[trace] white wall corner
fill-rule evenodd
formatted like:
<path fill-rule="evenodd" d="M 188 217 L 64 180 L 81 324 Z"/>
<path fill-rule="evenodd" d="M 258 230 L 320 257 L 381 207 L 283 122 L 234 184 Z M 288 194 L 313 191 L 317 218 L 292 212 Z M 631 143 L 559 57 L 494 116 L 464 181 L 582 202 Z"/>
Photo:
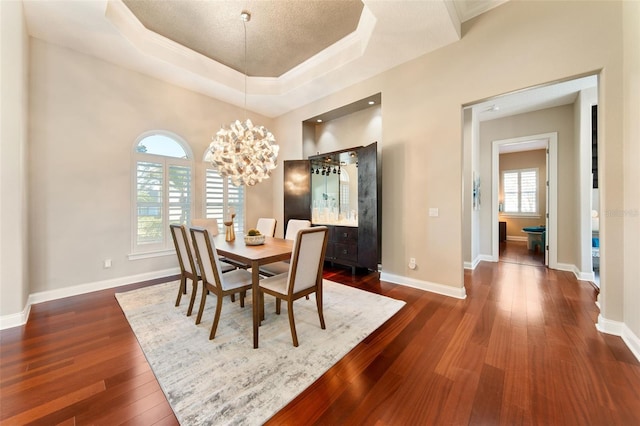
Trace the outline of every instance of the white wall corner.
<path fill-rule="evenodd" d="M 28 319 L 31 307 L 34 304 L 88 293 L 111 288 L 179 274 L 181 270 L 177 267 L 168 269 L 106 280 L 90 283 L 30 294 L 28 298 L 26 306 L 22 312 L 0 317 L 0 330 L 25 325 Z"/>
<path fill-rule="evenodd" d="M 633 332 L 626 324 L 623 324 L 622 338 L 623 340 L 639 362 L 640 360 L 640 338 L 636 335 Z"/>
<path fill-rule="evenodd" d="M 23 325 L 27 322 L 30 312 L 31 304 L 27 303 L 25 307 L 22 312 L 17 313 L 8 315 L 0 316 L 0 330 L 11 328 Z"/>
<path fill-rule="evenodd" d="M 442 295 L 459 299 L 466 299 L 466 290 L 464 286 L 460 287 L 454 287 L 446 285 L 419 280 L 393 274 L 387 273 L 383 271 L 380 276 L 380 280 L 410 287 Z"/>
<path fill-rule="evenodd" d="M 595 275 L 593 272 L 589 272 L 579 271 L 577 267 L 573 274 L 575 274 L 577 279 L 583 281 L 587 281 L 594 282 L 595 280 Z"/>
<path fill-rule="evenodd" d="M 624 323 L 617 321 L 610 320 L 603 317 L 602 314 L 599 314 L 597 324 L 596 322 L 596 327 L 598 331 L 609 334 L 617 336 L 622 336 Z"/>

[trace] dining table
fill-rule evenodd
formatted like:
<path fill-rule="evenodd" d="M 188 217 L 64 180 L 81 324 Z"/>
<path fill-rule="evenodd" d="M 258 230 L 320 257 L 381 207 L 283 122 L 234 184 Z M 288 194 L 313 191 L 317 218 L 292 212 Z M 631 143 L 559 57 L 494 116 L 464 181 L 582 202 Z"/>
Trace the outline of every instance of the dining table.
<path fill-rule="evenodd" d="M 253 321 L 253 347 L 258 348 L 258 340 L 260 322 L 263 318 L 263 303 L 260 299 L 259 284 L 260 277 L 259 272 L 260 265 L 287 260 L 291 258 L 293 247 L 293 241 L 281 238 L 271 237 L 266 236 L 263 244 L 255 245 L 246 244 L 242 234 L 237 234 L 235 239 L 227 242 L 224 233 L 211 237 L 218 255 L 239 263 L 247 265 L 251 268 L 252 278 L 252 299 Z"/>

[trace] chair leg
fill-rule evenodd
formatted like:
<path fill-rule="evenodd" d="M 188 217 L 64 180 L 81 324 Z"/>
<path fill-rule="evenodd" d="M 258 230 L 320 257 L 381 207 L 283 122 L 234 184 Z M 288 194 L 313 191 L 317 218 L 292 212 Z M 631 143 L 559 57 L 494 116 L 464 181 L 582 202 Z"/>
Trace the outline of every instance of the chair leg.
<path fill-rule="evenodd" d="M 187 312 L 187 316 L 191 316 L 194 304 L 197 291 L 197 287 L 198 281 L 192 281 L 192 289 L 189 306 Z"/>
<path fill-rule="evenodd" d="M 222 307 L 222 299 L 219 295 L 215 298 L 217 299 L 216 310 L 209 338 L 209 340 L 212 340 L 215 336 L 220 316 Z"/>
<path fill-rule="evenodd" d="M 297 336 L 295 325 L 293 310 L 293 300 L 288 300 L 288 314 L 291 332 L 294 347 L 298 347 L 299 346 Z"/>
<path fill-rule="evenodd" d="M 184 293 L 186 294 L 186 277 L 182 276 L 181 276 L 179 289 L 176 302 L 175 305 L 176 307 L 179 306 L 183 292 Z"/>
<path fill-rule="evenodd" d="M 198 313 L 195 324 L 198 325 L 201 321 L 201 320 L 205 306 L 206 299 L 207 293 L 208 291 L 206 287 L 203 282 L 203 288 L 200 305 Z"/>
<path fill-rule="evenodd" d="M 276 314 L 280 315 L 281 311 L 281 299 L 276 297 Z"/>
<path fill-rule="evenodd" d="M 230 296 L 231 302 L 234 303 L 235 301 L 235 293 L 232 293 Z"/>
<path fill-rule="evenodd" d="M 240 306 L 243 308 L 245 305 L 245 301 L 246 291 L 241 291 L 240 294 Z"/>
<path fill-rule="evenodd" d="M 323 315 L 323 307 L 322 294 L 317 292 L 316 293 L 316 300 L 318 313 L 321 327 L 321 329 L 325 329 L 325 323 Z"/>

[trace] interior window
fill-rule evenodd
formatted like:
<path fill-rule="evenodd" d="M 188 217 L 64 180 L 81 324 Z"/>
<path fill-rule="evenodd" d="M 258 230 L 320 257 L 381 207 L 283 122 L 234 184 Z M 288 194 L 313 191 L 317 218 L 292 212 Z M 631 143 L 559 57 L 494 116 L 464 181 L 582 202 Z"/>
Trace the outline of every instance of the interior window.
<path fill-rule="evenodd" d="M 504 212 L 514 214 L 537 214 L 538 210 L 538 169 L 523 169 L 521 170 L 511 170 L 503 172 Z"/>

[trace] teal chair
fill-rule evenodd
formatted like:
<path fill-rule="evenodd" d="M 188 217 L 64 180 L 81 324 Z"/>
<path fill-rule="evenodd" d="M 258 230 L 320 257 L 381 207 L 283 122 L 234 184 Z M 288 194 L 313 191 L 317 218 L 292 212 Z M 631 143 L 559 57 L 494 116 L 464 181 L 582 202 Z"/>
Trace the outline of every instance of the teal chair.
<path fill-rule="evenodd" d="M 541 253 L 544 253 L 545 248 L 546 236 L 546 231 L 541 232 L 541 238 L 538 240 L 532 241 L 532 250 L 537 253 L 538 249 L 539 249 Z"/>

